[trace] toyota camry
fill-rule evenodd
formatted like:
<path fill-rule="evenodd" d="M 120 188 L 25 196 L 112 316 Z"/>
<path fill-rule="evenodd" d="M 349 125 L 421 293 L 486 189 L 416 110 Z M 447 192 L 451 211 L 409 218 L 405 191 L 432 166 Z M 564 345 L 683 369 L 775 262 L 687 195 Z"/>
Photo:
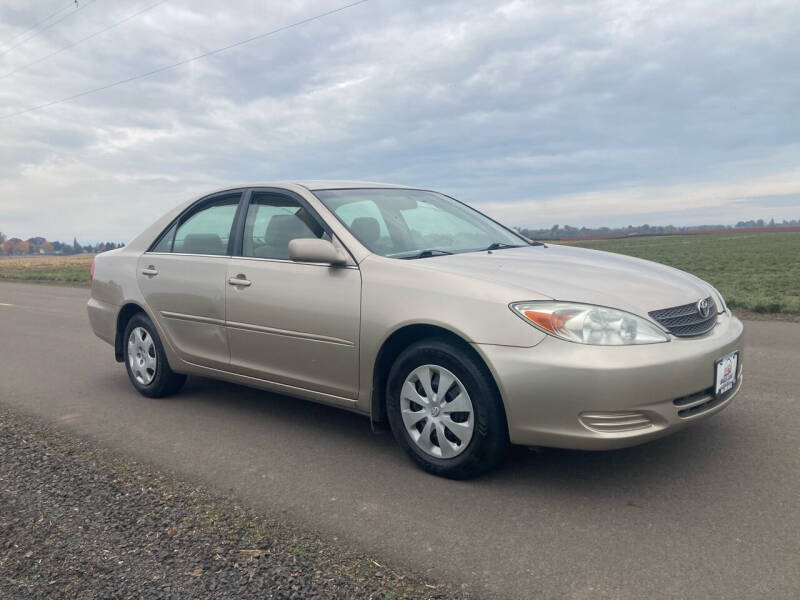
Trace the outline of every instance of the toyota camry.
<path fill-rule="evenodd" d="M 668 266 L 615 254 L 532 241 L 451 197 L 432 191 L 388 184 L 314 181 L 247 185 L 221 190 L 184 203 L 166 214 L 125 247 L 96 256 L 88 312 L 95 334 L 113 346 L 117 361 L 124 364 L 132 385 L 145 396 L 162 397 L 178 392 L 189 374 L 212 377 L 342 408 L 368 416 L 376 427 L 388 426 L 401 447 L 422 468 L 437 475 L 467 479 L 500 463 L 510 444 L 600 450 L 631 446 L 677 431 L 726 407 L 742 384 L 741 322 L 730 313 L 720 292 L 703 280 Z"/>

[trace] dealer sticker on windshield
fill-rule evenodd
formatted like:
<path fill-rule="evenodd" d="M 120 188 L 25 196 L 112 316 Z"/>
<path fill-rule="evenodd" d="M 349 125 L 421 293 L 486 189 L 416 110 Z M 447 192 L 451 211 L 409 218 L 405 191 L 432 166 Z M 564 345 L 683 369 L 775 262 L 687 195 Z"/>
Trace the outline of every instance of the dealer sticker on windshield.
<path fill-rule="evenodd" d="M 721 395 L 727 392 L 733 388 L 736 382 L 739 355 L 738 351 L 729 354 L 720 359 L 716 363 L 716 382 L 715 391 L 716 395 Z"/>

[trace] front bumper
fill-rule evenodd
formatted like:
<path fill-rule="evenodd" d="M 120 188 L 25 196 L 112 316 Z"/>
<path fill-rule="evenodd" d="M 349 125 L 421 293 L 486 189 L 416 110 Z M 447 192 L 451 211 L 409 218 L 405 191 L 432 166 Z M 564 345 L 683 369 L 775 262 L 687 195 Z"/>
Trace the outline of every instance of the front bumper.
<path fill-rule="evenodd" d="M 537 346 L 526 348 L 478 344 L 474 345 L 493 373 L 504 401 L 511 442 L 517 444 L 593 450 L 611 449 L 635 445 L 668 434 L 723 409 L 739 391 L 742 381 L 742 324 L 737 318 L 722 313 L 714 330 L 699 338 L 673 338 L 670 342 L 650 345 L 611 347 L 590 346 L 563 341 L 549 336 Z M 737 383 L 733 390 L 718 398 L 713 397 L 715 381 L 715 361 L 734 350 L 740 351 Z"/>

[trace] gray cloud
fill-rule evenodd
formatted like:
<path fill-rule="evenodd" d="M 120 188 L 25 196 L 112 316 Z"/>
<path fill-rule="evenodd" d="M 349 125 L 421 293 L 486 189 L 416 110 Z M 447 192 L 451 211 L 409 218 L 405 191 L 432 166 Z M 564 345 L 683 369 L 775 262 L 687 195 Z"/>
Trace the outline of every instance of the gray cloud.
<path fill-rule="evenodd" d="M 792 2 L 712 2 L 692 3 L 463 1 L 439 2 L 374 0 L 352 9 L 168 72 L 29 114 L 0 121 L 0 230 L 25 236 L 129 239 L 172 205 L 204 190 L 242 181 L 296 178 L 350 178 L 392 181 L 441 189 L 515 225 L 731 222 L 744 218 L 800 218 L 800 153 L 797 102 L 800 92 L 796 23 L 800 22 L 800 5 Z M 337 7 L 333 0 L 280 3 L 171 0 L 127 24 L 40 64 L 0 80 L 0 109 L 4 114 L 131 76 Z M 123 18 L 150 3 L 101 0 L 0 58 L 0 75 Z M 0 6 L 0 43 L 10 39 L 48 12 L 38 4 L 15 0 Z"/>

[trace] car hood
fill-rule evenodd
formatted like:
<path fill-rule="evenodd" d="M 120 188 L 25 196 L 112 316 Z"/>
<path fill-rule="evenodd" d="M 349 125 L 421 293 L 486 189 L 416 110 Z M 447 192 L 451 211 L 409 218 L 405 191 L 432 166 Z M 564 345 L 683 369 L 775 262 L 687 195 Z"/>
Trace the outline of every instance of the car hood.
<path fill-rule="evenodd" d="M 555 245 L 538 246 L 504 249 L 491 252 L 475 252 L 438 256 L 419 260 L 425 267 L 517 288 L 521 296 L 508 301 L 534 300 L 541 297 L 613 307 L 644 316 L 650 311 L 694 302 L 714 294 L 712 288 L 697 277 L 671 267 L 644 260 L 607 252 Z"/>

